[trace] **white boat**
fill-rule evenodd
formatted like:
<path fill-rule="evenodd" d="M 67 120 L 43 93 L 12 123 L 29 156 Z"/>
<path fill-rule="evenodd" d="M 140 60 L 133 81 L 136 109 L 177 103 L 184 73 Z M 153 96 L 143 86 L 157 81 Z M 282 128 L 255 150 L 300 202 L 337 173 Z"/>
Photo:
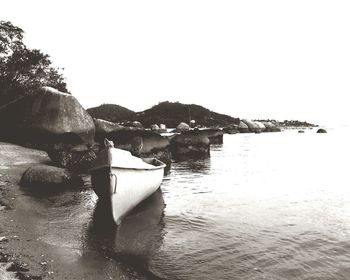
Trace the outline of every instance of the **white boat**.
<path fill-rule="evenodd" d="M 93 168 L 90 168 L 92 185 L 93 189 L 99 198 L 111 209 L 113 218 L 116 224 L 119 225 L 124 217 L 136 206 L 142 201 L 146 199 L 158 189 L 163 179 L 165 164 L 155 158 L 140 158 L 132 156 L 130 152 L 119 149 L 113 147 L 113 143 L 105 140 L 106 148 L 100 152 Z"/>

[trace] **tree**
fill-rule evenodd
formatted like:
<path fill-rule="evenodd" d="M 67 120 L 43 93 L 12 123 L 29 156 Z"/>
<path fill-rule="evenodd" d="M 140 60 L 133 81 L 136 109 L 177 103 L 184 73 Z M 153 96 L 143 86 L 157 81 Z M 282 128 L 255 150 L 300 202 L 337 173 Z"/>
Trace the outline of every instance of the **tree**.
<path fill-rule="evenodd" d="M 24 31 L 20 28 L 7 21 L 0 21 L 0 105 L 5 104 L 22 96 L 33 93 L 38 87 L 45 86 L 50 86 L 67 93 L 67 91 L 65 79 L 60 72 L 60 68 L 53 67 L 49 55 L 42 53 L 40 50 L 27 48 L 23 42 L 23 35 Z"/>

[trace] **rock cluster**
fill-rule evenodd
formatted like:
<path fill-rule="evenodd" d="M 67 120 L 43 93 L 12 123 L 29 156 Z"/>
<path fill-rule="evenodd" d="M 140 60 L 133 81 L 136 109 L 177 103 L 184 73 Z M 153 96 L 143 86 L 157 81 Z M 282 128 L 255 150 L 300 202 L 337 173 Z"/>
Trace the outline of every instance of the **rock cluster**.
<path fill-rule="evenodd" d="M 31 143 L 46 151 L 53 162 L 57 167 L 40 165 L 29 168 L 22 176 L 21 185 L 29 187 L 45 187 L 50 188 L 74 186 L 81 184 L 75 172 L 87 172 L 92 166 L 103 143 L 106 138 L 114 142 L 114 147 L 130 151 L 134 155 L 140 157 L 154 157 L 166 163 L 169 170 L 172 159 L 195 158 L 204 158 L 210 156 L 210 144 L 223 144 L 223 134 L 273 132 L 281 130 L 274 123 L 267 121 L 254 121 L 247 119 L 237 120 L 223 129 L 191 129 L 190 125 L 182 122 L 178 125 L 172 136 L 162 136 L 167 130 L 164 124 L 154 124 L 150 126 L 150 130 L 145 130 L 142 124 L 138 121 L 127 121 L 122 125 L 91 117 L 73 96 L 58 91 L 49 87 L 43 87 L 34 94 L 26 96 L 0 108 L 0 129 L 2 139 L 23 144 Z M 327 132 L 320 129 L 318 133 Z M 195 126 L 195 121 L 190 123 Z"/>

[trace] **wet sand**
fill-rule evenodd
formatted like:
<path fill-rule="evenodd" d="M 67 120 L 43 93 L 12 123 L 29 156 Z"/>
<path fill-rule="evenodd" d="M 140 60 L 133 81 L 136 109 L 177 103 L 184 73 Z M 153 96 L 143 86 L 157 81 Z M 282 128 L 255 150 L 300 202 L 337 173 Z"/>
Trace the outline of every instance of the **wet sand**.
<path fill-rule="evenodd" d="M 23 172 L 31 165 L 41 163 L 51 163 L 45 152 L 26 148 L 12 144 L 0 143 L 0 241 L 0 271 L 2 277 L 8 277 L 8 279 L 13 279 L 14 274 L 9 272 L 5 274 L 6 268 L 16 272 L 18 279 L 109 279 L 108 274 L 108 269 L 102 271 L 98 269 L 101 261 L 101 255 L 95 256 L 93 253 L 86 257 L 83 263 L 76 262 L 71 256 L 76 253 L 72 248 L 62 248 L 54 242 L 48 242 L 40 238 L 42 231 L 50 231 L 50 224 L 47 220 L 47 227 L 42 227 L 45 222 L 45 208 L 39 203 L 47 198 L 38 199 L 38 206 L 33 201 L 33 197 L 22 188 L 18 184 Z M 118 274 L 114 267 L 110 266 L 109 270 L 113 270 L 113 277 Z"/>

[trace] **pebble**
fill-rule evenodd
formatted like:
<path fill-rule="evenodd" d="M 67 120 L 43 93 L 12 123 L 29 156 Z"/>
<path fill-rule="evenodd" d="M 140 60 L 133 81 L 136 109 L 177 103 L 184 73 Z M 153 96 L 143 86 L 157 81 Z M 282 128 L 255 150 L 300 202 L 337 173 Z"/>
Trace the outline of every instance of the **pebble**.
<path fill-rule="evenodd" d="M 8 242 L 8 238 L 4 237 L 6 236 L 1 236 L 3 237 L 0 237 L 0 242 Z"/>

